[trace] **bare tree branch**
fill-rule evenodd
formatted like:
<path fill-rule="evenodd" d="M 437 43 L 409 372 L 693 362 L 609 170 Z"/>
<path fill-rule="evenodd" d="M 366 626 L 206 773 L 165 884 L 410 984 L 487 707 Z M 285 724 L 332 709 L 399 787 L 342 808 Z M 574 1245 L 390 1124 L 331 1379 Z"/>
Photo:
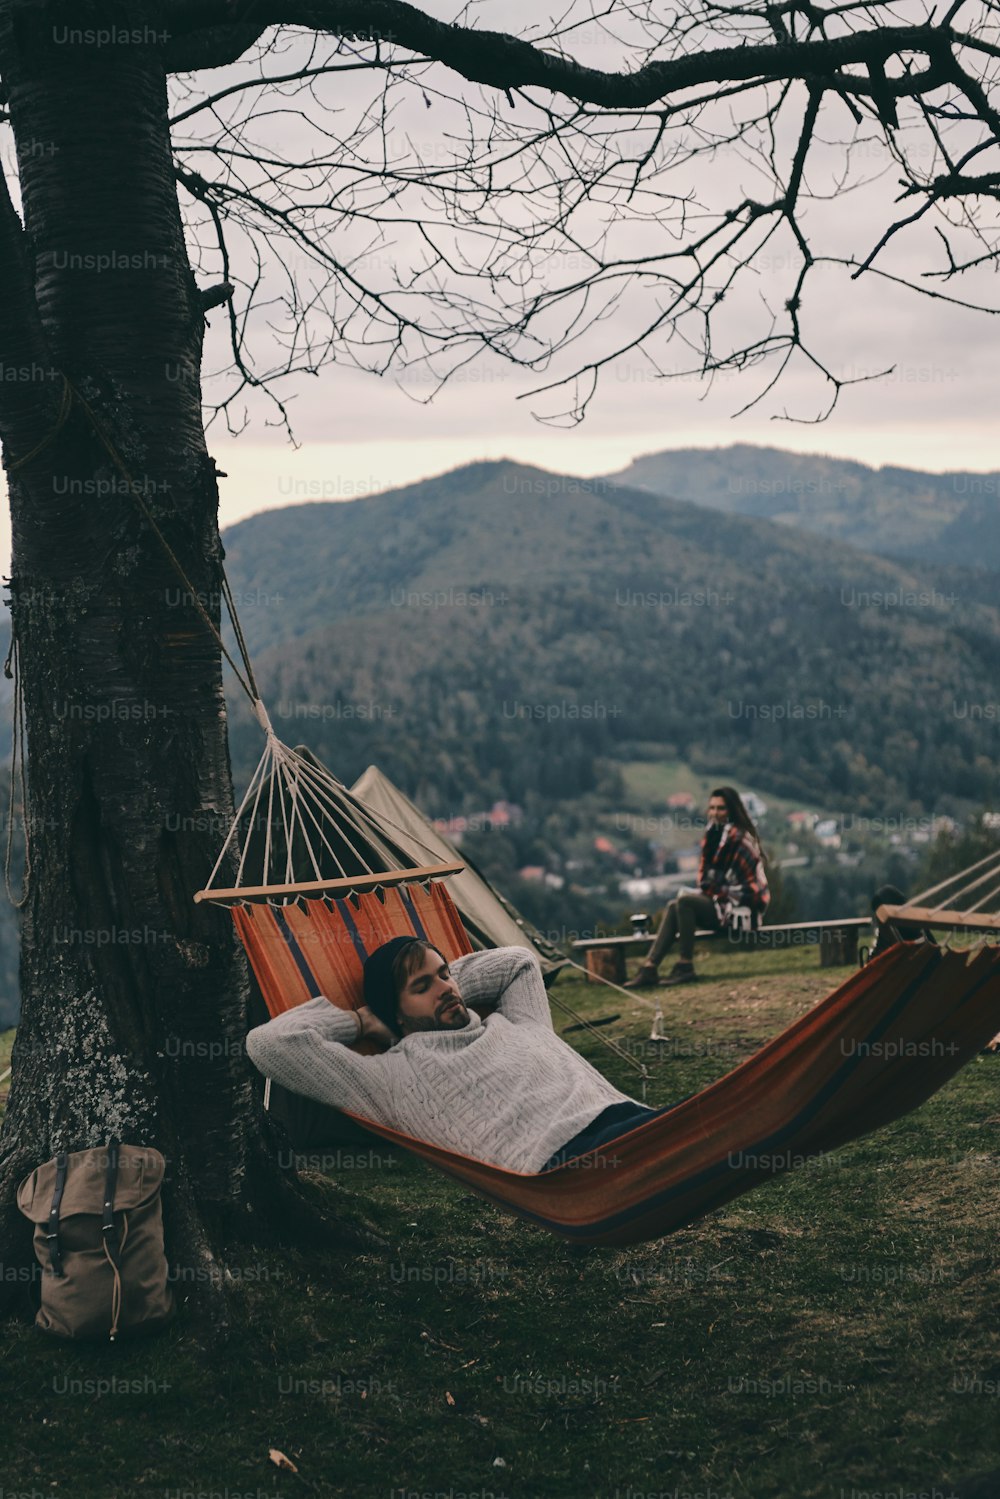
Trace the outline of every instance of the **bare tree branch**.
<path fill-rule="evenodd" d="M 988 158 L 977 175 L 968 164 L 1000 147 L 1000 121 L 991 69 L 998 53 L 987 18 L 952 29 L 958 9 L 900 26 L 898 7 L 861 0 L 822 6 L 803 0 L 701 1 L 666 19 L 651 0 L 606 0 L 602 7 L 570 5 L 557 21 L 518 37 L 476 27 L 474 9 L 451 25 L 397 0 L 274 0 L 239 81 L 206 96 L 190 80 L 174 127 L 194 122 L 197 136 L 175 134 L 178 174 L 206 215 L 190 224 L 196 269 L 238 287 L 229 311 L 230 353 L 237 380 L 211 408 L 229 421 L 237 399 L 333 361 L 398 376 L 414 399 L 428 400 L 484 355 L 546 378 L 525 394 L 544 400 L 567 391 L 567 408 L 535 411 L 541 420 L 578 422 L 608 366 L 641 357 L 654 379 L 769 367 L 756 405 L 795 361 L 828 384 L 834 402 L 846 383 L 806 341 L 801 312 L 818 264 L 858 279 L 883 260 L 887 282 L 935 296 L 927 280 L 976 274 L 998 250 L 996 222 L 983 210 L 998 197 L 998 175 Z M 876 231 L 871 244 L 831 255 L 817 237 L 816 206 L 875 191 L 909 207 Z M 175 50 L 206 26 L 224 33 L 229 7 L 171 0 L 164 7 Z M 939 219 L 948 230 L 932 239 L 945 258 L 912 275 L 893 259 L 897 239 Z M 721 152 L 749 167 L 755 187 L 722 204 L 712 188 Z M 753 286 L 764 327 L 735 334 L 731 308 L 746 306 L 745 282 Z M 586 66 L 570 53 L 583 47 L 585 24 L 620 67 Z M 337 72 L 363 76 L 368 70 L 374 89 L 360 104 L 357 87 L 326 92 Z M 435 112 L 432 140 L 413 125 L 418 103 Z M 281 149 L 290 133 L 311 132 L 314 149 Z M 267 364 L 249 356 L 250 343 L 282 351 Z M 973 293 L 947 298 L 955 306 L 991 306 Z M 669 344 L 686 354 L 678 366 L 663 358 Z"/>
<path fill-rule="evenodd" d="M 268 24 L 244 23 L 233 24 L 231 16 L 227 16 L 224 23 L 217 26 L 205 25 L 188 30 L 183 30 L 169 40 L 163 49 L 164 61 L 168 72 L 183 72 L 212 69 L 232 64 L 247 53 L 259 39 Z"/>
<path fill-rule="evenodd" d="M 848 93 L 881 100 L 886 108 L 893 99 L 922 91 L 938 76 L 933 69 L 914 78 L 885 76 L 885 63 L 896 55 L 934 52 L 950 33 L 931 23 L 903 27 L 880 25 L 841 37 L 799 42 L 787 39 L 765 44 L 722 48 L 648 63 L 630 73 L 612 73 L 584 66 L 570 58 L 547 52 L 518 37 L 441 22 L 398 0 L 268 0 L 266 25 L 301 27 L 350 39 L 385 43 L 439 61 L 470 81 L 506 90 L 539 87 L 605 109 L 644 109 L 673 94 L 709 84 L 781 78 L 834 79 Z M 225 27 L 225 3 L 204 6 L 170 5 L 165 9 L 173 38 Z M 851 67 L 868 69 L 866 78 L 843 71 Z"/>

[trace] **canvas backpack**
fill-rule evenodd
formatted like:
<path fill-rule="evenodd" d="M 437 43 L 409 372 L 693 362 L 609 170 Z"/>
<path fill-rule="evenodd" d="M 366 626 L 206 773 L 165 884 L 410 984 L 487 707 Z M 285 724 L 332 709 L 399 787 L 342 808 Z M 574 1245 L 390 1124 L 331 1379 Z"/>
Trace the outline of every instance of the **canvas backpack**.
<path fill-rule="evenodd" d="M 51 1334 L 70 1339 L 103 1337 L 114 1341 L 119 1334 L 151 1330 L 167 1321 L 174 1310 L 164 1249 L 160 1192 L 165 1168 L 164 1157 L 155 1149 L 126 1145 L 113 1138 L 106 1147 L 59 1154 L 35 1170 L 19 1184 L 17 1207 L 34 1225 L 34 1249 L 42 1268 L 41 1299 L 35 1325 Z"/>

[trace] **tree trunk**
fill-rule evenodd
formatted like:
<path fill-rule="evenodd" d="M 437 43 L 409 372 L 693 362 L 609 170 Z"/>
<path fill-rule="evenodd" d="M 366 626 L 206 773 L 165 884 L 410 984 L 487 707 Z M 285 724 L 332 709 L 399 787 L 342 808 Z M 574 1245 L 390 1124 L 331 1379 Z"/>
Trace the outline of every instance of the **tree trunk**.
<path fill-rule="evenodd" d="M 17 276 L 0 291 L 0 359 L 12 346 L 28 371 L 0 410 L 13 525 L 12 604 L 29 744 L 30 887 L 23 920 L 19 1021 L 8 1110 L 0 1140 L 0 1265 L 29 1254 L 26 1229 L 11 1202 L 20 1176 L 58 1150 L 96 1146 L 111 1136 L 159 1147 L 168 1158 L 167 1245 L 179 1259 L 204 1258 L 246 1218 L 246 1209 L 284 1185 L 252 1164 L 261 1120 L 244 1051 L 247 972 L 227 911 L 191 900 L 212 867 L 233 810 L 219 650 L 149 522 L 77 402 L 57 425 L 65 373 L 106 429 L 153 517 L 217 625 L 221 558 L 215 470 L 204 441 L 199 381 L 203 317 L 184 242 L 168 135 L 165 76 L 154 46 L 74 43 L 71 27 L 144 27 L 139 13 L 0 5 L 0 45 L 18 151 L 29 283 L 38 317 L 17 305 Z"/>

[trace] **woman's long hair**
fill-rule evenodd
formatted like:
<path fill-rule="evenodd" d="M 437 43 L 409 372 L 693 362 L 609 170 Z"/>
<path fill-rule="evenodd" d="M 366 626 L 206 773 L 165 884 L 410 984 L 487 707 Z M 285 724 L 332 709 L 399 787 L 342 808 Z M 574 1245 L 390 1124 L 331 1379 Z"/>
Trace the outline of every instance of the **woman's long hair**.
<path fill-rule="evenodd" d="M 760 848 L 761 841 L 759 833 L 744 804 L 737 790 L 729 785 L 713 789 L 710 793 L 710 797 L 719 797 L 725 801 L 729 821 L 749 834 Z"/>

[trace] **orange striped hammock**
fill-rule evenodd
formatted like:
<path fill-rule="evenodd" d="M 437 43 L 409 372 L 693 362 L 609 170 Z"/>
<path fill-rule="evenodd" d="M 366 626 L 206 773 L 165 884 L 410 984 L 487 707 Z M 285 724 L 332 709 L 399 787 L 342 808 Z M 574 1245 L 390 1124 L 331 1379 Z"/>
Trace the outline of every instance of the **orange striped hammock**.
<path fill-rule="evenodd" d="M 623 1246 L 659 1238 L 697 1219 L 777 1174 L 823 1158 L 827 1152 L 917 1108 L 981 1049 L 1000 1026 L 1000 949 L 983 945 L 969 953 L 918 943 L 899 943 L 860 971 L 732 1072 L 600 1149 L 544 1172 L 529 1175 L 490 1165 L 351 1114 L 358 1123 L 436 1166 L 499 1207 L 567 1239 L 586 1245 Z M 445 886 L 433 883 L 283 905 L 243 903 L 231 910 L 272 1016 L 320 993 L 346 1008 L 360 1004 L 362 965 L 367 954 L 391 935 L 413 930 L 452 959 L 472 949 Z"/>

